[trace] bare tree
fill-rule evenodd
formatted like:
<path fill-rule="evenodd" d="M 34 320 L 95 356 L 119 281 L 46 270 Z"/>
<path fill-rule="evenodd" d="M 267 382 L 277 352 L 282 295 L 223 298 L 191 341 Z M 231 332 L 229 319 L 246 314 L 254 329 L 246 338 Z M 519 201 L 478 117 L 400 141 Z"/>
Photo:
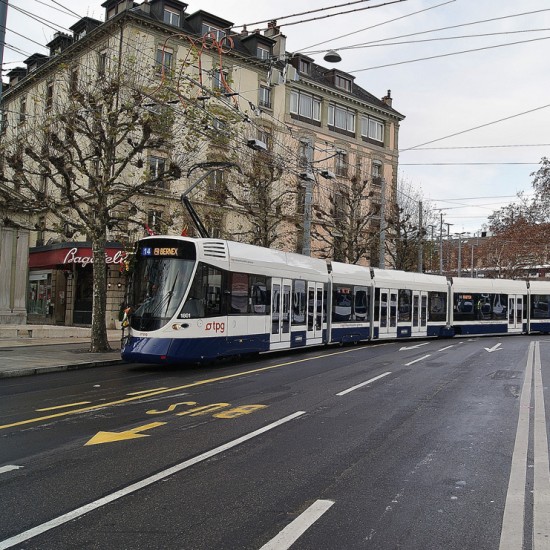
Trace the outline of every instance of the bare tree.
<path fill-rule="evenodd" d="M 111 232 L 118 227 L 127 228 L 132 216 L 145 204 L 147 196 L 157 193 L 180 175 L 179 165 L 167 162 L 161 171 L 146 165 L 150 152 L 168 151 L 172 148 L 174 112 L 167 103 L 169 94 L 165 86 L 160 88 L 152 95 L 140 80 L 139 68 L 119 70 L 114 71 L 92 76 L 77 74 L 67 67 L 58 72 L 56 81 L 57 91 L 47 97 L 45 109 L 26 121 L 15 135 L 0 145 L 0 156 L 4 162 L 0 176 L 0 181 L 23 196 L 24 202 L 12 206 L 15 211 L 27 210 L 42 214 L 45 226 L 41 228 L 69 238 L 77 233 L 91 241 L 94 261 L 91 352 L 109 350 L 106 327 L 106 270 L 98 267 L 104 265 L 106 241 Z M 8 207 L 13 201 L 13 194 L 3 192 L 3 186 L 0 191 Z"/>

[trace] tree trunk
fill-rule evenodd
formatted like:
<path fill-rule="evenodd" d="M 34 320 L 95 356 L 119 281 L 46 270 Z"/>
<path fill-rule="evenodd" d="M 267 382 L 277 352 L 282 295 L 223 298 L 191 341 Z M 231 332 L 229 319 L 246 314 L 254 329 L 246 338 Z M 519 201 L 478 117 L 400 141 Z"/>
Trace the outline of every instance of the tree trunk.
<path fill-rule="evenodd" d="M 106 238 L 94 236 L 92 243 L 93 259 L 93 297 L 92 316 L 91 343 L 90 352 L 101 352 L 110 351 L 110 348 L 107 336 L 106 321 L 106 307 L 107 271 L 105 261 L 105 252 Z"/>

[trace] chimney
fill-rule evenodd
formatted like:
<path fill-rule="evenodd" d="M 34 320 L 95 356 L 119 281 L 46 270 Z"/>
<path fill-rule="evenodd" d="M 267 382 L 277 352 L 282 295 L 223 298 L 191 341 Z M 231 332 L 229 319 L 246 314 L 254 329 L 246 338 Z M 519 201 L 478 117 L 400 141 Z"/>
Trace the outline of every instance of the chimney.
<path fill-rule="evenodd" d="M 248 36 L 248 31 L 246 27 L 246 25 L 244 25 L 240 33 L 241 36 L 244 37 Z"/>
<path fill-rule="evenodd" d="M 277 24 L 276 20 L 268 22 L 268 29 L 264 32 L 264 36 L 271 38 L 275 41 L 273 48 L 273 56 L 277 59 L 281 60 L 285 58 L 286 52 L 286 36 L 280 32 L 280 28 Z"/>
<path fill-rule="evenodd" d="M 391 90 L 388 90 L 386 96 L 383 97 L 382 100 L 384 103 L 390 107 L 392 106 Z"/>
<path fill-rule="evenodd" d="M 149 0 L 144 0 L 140 6 L 139 6 L 141 11 L 146 14 L 149 15 L 150 13 L 151 7 L 148 1 Z"/>

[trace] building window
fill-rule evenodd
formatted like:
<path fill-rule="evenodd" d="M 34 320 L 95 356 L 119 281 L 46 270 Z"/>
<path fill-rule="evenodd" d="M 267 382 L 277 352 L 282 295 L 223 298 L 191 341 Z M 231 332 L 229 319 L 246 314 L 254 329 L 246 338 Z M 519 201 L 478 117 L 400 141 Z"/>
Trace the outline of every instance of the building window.
<path fill-rule="evenodd" d="M 157 180 L 162 179 L 163 175 L 165 171 L 166 163 L 166 159 L 160 157 L 153 156 L 149 157 L 149 162 L 150 180 Z M 157 186 L 162 187 L 162 182 Z"/>
<path fill-rule="evenodd" d="M 259 93 L 259 105 L 262 107 L 272 108 L 271 99 L 271 88 L 270 88 L 266 86 L 260 86 Z"/>
<path fill-rule="evenodd" d="M 266 146 L 269 151 L 271 148 L 271 142 L 272 140 L 270 131 L 266 128 L 259 127 L 257 133 L 257 137 L 259 141 L 263 142 Z"/>
<path fill-rule="evenodd" d="M 161 234 L 162 216 L 162 210 L 149 210 L 147 218 L 147 226 L 149 230 L 156 234 Z"/>
<path fill-rule="evenodd" d="M 344 77 L 339 75 L 335 75 L 335 79 L 334 80 L 335 86 L 345 91 L 350 92 L 351 92 L 352 87 L 352 83 L 350 79 Z"/>
<path fill-rule="evenodd" d="M 334 129 L 338 129 L 346 131 L 346 132 L 355 133 L 355 111 L 339 105 L 330 103 L 328 109 L 328 125 Z"/>
<path fill-rule="evenodd" d="M 70 93 L 73 94 L 77 92 L 78 86 L 78 81 L 79 75 L 78 70 L 77 68 L 73 68 L 70 73 L 69 88 Z"/>
<path fill-rule="evenodd" d="M 25 123 L 26 119 L 26 107 L 27 101 L 26 97 L 22 97 L 20 101 L 19 112 L 19 124 L 21 124 Z"/>
<path fill-rule="evenodd" d="M 98 58 L 98 73 L 100 76 L 104 76 L 106 72 L 107 68 L 107 51 L 103 51 L 99 53 Z"/>
<path fill-rule="evenodd" d="M 226 91 L 226 84 L 228 73 L 218 68 L 215 68 L 212 73 L 212 89 L 219 91 Z"/>
<path fill-rule="evenodd" d="M 54 86 L 54 82 L 49 82 L 51 83 L 47 83 L 46 90 L 46 110 L 51 110 L 53 104 Z"/>
<path fill-rule="evenodd" d="M 383 143 L 384 139 L 384 123 L 381 121 L 370 117 L 362 116 L 361 121 L 361 135 L 362 137 Z"/>
<path fill-rule="evenodd" d="M 319 122 L 321 119 L 321 100 L 318 98 L 309 94 L 292 89 L 290 99 L 290 113 L 296 115 Z"/>
<path fill-rule="evenodd" d="M 208 35 L 208 38 L 211 38 L 219 42 L 226 36 L 226 32 L 216 27 L 210 25 L 206 23 L 202 23 L 202 32 L 203 36 Z"/>
<path fill-rule="evenodd" d="M 264 60 L 268 60 L 271 56 L 271 50 L 267 47 L 258 45 L 256 54 L 259 59 Z"/>
<path fill-rule="evenodd" d="M 373 160 L 371 169 L 372 183 L 375 185 L 381 185 L 383 173 L 383 169 L 382 164 L 380 161 L 374 161 Z"/>
<path fill-rule="evenodd" d="M 308 60 L 300 59 L 298 69 L 300 73 L 304 74 L 309 75 L 311 70 L 311 64 Z"/>
<path fill-rule="evenodd" d="M 336 155 L 335 160 L 335 172 L 337 176 L 346 177 L 348 176 L 348 169 L 347 154 L 344 150 Z"/>
<path fill-rule="evenodd" d="M 173 57 L 173 50 L 162 47 L 157 48 L 156 61 L 156 67 L 157 73 L 161 74 L 165 72 L 170 71 L 172 67 Z"/>
<path fill-rule="evenodd" d="M 163 14 L 164 23 L 174 26 L 179 27 L 180 25 L 180 13 L 178 12 L 165 7 L 164 10 L 164 16 Z"/>

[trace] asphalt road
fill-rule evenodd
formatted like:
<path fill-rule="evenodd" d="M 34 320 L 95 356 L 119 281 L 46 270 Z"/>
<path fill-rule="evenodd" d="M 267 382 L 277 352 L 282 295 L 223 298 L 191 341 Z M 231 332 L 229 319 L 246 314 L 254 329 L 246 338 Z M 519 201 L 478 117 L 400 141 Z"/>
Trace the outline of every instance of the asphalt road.
<path fill-rule="evenodd" d="M 0 548 L 79 549 L 312 549 L 518 550 L 550 548 L 550 483 L 548 465 L 548 385 L 550 381 L 550 337 L 514 337 L 412 342 L 316 349 L 303 353 L 268 355 L 249 362 L 230 362 L 198 368 L 127 365 L 0 380 Z"/>

